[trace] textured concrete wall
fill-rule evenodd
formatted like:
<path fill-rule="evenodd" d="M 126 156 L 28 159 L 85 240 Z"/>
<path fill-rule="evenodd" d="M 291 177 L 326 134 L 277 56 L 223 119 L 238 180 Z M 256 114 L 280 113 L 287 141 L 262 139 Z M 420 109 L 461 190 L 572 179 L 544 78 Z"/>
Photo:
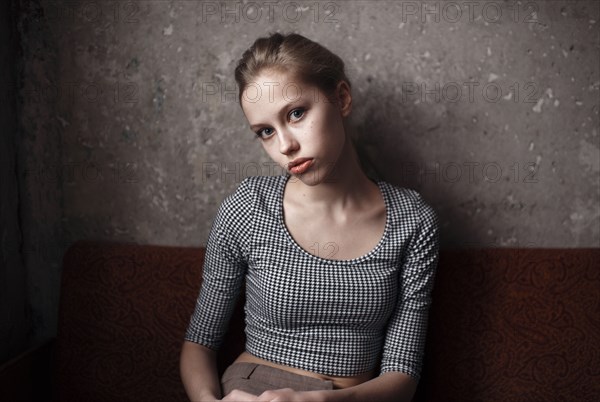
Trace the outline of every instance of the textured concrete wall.
<path fill-rule="evenodd" d="M 417 189 L 437 210 L 441 219 L 443 246 L 554 247 L 599 247 L 599 192 L 599 5 L 596 1 L 496 2 L 332 1 L 315 2 L 85 1 L 20 1 L 28 11 L 21 15 L 25 53 L 22 125 L 26 191 L 27 237 L 31 249 L 51 250 L 29 259 L 34 309 L 41 318 L 40 333 L 52 332 L 61 252 L 74 239 L 91 238 L 159 244 L 195 246 L 205 244 L 218 204 L 248 175 L 280 174 L 249 130 L 237 103 L 233 71 L 237 59 L 254 40 L 270 31 L 299 32 L 326 45 L 346 60 L 354 92 L 353 126 L 360 134 L 362 148 L 384 180 Z"/>
<path fill-rule="evenodd" d="M 19 194 L 17 176 L 17 93 L 15 85 L 17 73 L 15 62 L 18 49 L 18 42 L 12 16 L 12 2 L 0 2 L 0 75 L 0 91 L 3 95 L 0 101 L 0 266 L 0 365 L 26 348 L 29 340 L 31 326 L 27 294 L 27 277 L 21 249 L 21 232 L 19 218 Z"/>

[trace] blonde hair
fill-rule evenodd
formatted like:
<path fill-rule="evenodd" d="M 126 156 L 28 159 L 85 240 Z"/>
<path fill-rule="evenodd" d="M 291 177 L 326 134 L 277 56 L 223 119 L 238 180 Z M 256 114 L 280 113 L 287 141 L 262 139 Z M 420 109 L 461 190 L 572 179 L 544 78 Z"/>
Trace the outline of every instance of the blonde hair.
<path fill-rule="evenodd" d="M 315 87 L 322 91 L 326 96 L 333 96 L 338 83 L 344 80 L 351 89 L 351 83 L 345 72 L 345 65 L 342 59 L 323 46 L 299 34 L 293 33 L 286 34 L 272 33 L 268 36 L 259 38 L 244 52 L 235 69 L 235 78 L 239 90 L 238 99 L 241 105 L 242 96 L 244 91 L 263 70 L 272 70 L 289 73 L 302 82 Z M 362 168 L 366 175 L 372 179 L 379 180 L 379 175 L 367 156 L 359 147 L 359 138 L 355 135 L 351 135 L 352 142 Z"/>

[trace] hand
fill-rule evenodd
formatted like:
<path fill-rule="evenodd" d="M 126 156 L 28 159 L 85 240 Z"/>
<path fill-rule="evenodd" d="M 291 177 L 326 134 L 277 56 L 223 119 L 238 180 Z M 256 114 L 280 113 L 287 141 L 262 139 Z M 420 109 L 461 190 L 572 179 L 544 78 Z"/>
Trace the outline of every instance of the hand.
<path fill-rule="evenodd" d="M 268 390 L 257 396 L 238 390 L 234 390 L 222 399 L 222 401 L 239 402 L 304 402 L 313 401 L 317 402 L 322 400 L 318 391 L 311 391 L 299 392 L 289 388 L 283 388 L 285 389 L 272 390 Z"/>
<path fill-rule="evenodd" d="M 225 396 L 221 401 L 237 402 L 241 402 L 258 401 L 257 396 L 240 390 L 234 389 L 234 390 Z"/>
<path fill-rule="evenodd" d="M 321 393 L 318 391 L 295 391 L 289 388 L 282 389 L 274 390 L 269 390 L 264 392 L 257 397 L 256 401 L 261 402 L 319 402 L 324 398 L 321 398 Z"/>

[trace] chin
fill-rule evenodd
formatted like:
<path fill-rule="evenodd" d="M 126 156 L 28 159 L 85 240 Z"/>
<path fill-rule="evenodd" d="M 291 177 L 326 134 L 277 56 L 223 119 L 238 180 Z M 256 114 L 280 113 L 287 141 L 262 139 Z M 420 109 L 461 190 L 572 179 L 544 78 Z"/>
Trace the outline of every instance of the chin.
<path fill-rule="evenodd" d="M 301 175 L 296 175 L 292 174 L 293 178 L 300 181 L 309 186 L 315 186 L 322 183 L 327 183 L 332 180 L 327 178 L 331 172 L 324 172 L 317 169 L 307 172 Z"/>

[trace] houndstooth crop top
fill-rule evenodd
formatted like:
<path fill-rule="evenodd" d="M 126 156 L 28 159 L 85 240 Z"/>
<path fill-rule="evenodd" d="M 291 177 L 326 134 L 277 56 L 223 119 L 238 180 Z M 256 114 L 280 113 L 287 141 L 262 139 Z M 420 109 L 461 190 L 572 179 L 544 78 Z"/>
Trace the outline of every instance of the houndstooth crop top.
<path fill-rule="evenodd" d="M 425 343 L 428 313 L 438 257 L 438 223 L 436 215 L 416 191 L 395 186 L 383 181 L 377 182 L 385 202 L 386 220 L 384 233 L 376 247 L 363 256 L 349 260 L 333 260 L 313 255 L 299 246 L 287 230 L 283 217 L 283 193 L 290 174 L 278 176 L 254 176 L 245 178 L 234 192 L 222 202 L 212 226 L 206 248 L 201 289 L 184 338 L 218 351 L 224 337 L 242 285 L 246 280 L 246 350 L 257 357 L 277 363 L 331 376 L 352 376 L 378 368 L 380 372 L 401 371 L 419 380 Z"/>

